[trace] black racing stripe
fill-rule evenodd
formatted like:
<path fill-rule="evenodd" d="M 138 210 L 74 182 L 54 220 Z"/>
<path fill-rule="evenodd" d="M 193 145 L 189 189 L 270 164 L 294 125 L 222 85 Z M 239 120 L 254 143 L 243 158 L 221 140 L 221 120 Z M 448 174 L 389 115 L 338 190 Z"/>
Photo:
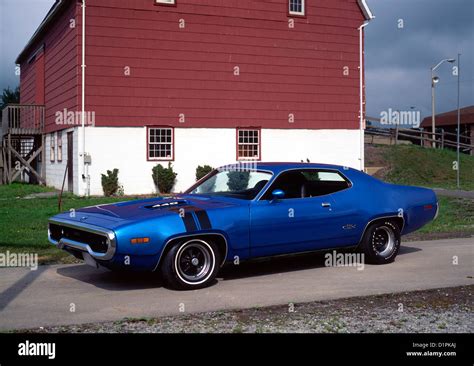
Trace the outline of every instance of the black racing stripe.
<path fill-rule="evenodd" d="M 194 212 L 200 208 L 190 205 L 182 205 L 184 206 L 180 206 L 169 208 L 167 210 L 181 214 L 188 212 Z"/>
<path fill-rule="evenodd" d="M 187 232 L 193 232 L 197 230 L 197 226 L 193 216 L 191 212 L 186 212 L 184 216 L 182 219 L 185 226 Z"/>
<path fill-rule="evenodd" d="M 203 230 L 211 229 L 212 227 L 209 217 L 206 211 L 204 210 L 199 210 L 195 212 L 196 215 L 200 225 Z"/>

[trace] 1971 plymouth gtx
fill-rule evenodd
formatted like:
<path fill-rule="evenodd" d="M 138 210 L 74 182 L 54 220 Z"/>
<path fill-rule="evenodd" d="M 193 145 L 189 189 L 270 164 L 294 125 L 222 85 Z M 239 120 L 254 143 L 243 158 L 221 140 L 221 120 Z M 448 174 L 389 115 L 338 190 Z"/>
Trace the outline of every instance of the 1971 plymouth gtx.
<path fill-rule="evenodd" d="M 146 271 L 158 271 L 168 286 L 177 289 L 195 289 L 211 285 L 224 262 L 285 254 L 352 247 L 362 252 L 367 263 L 382 264 L 392 262 L 399 252 L 401 235 L 415 231 L 435 218 L 439 209 L 435 193 L 428 189 L 384 183 L 360 171 L 340 166 L 305 163 L 259 163 L 250 167 L 245 165 L 234 165 L 214 170 L 182 194 L 166 198 L 161 197 L 89 207 L 59 214 L 50 219 L 48 234 L 51 243 L 94 266 L 101 265 L 111 269 L 130 269 Z"/>

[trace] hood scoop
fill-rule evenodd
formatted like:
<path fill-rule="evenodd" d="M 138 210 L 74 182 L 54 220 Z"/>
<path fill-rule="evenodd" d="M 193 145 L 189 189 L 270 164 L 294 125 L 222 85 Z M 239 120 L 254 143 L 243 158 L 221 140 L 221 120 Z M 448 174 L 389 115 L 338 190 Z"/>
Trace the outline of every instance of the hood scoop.
<path fill-rule="evenodd" d="M 144 208 L 152 210 L 161 209 L 167 209 L 182 206 L 188 204 L 188 201 L 184 200 L 173 200 L 175 201 L 171 201 L 163 202 L 151 205 L 144 206 Z"/>

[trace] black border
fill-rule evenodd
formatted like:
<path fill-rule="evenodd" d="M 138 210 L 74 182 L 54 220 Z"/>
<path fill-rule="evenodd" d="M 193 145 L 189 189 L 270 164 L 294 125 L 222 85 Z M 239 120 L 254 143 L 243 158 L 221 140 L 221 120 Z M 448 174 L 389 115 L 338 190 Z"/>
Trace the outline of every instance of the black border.
<path fill-rule="evenodd" d="M 472 344 L 473 338 L 472 334 L 45 334 L 6 333 L 0 335 L 1 352 L 0 361 L 2 366 L 8 365 L 18 361 L 36 364 L 39 360 L 44 363 L 56 363 L 68 360 L 79 361 L 101 361 L 118 359 L 123 361 L 138 360 L 297 360 L 360 360 L 369 361 L 386 360 L 417 364 L 423 363 L 455 365 L 462 361 L 472 361 L 462 363 L 471 365 L 474 356 Z M 31 342 L 55 342 L 56 356 L 54 360 L 50 360 L 46 357 L 18 356 L 18 344 L 27 340 Z M 444 357 L 408 357 L 405 352 L 421 350 L 413 347 L 413 343 L 437 344 L 436 348 L 427 350 L 438 351 L 456 351 L 456 356 Z M 439 344 L 455 343 L 457 348 L 443 347 Z"/>

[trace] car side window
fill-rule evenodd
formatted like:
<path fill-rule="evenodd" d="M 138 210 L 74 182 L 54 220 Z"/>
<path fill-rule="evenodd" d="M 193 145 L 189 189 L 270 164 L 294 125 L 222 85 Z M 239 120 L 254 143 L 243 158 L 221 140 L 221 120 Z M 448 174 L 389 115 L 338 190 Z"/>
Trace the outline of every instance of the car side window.
<path fill-rule="evenodd" d="M 351 187 L 351 184 L 342 174 L 335 170 L 313 169 L 290 170 L 281 174 L 276 179 L 271 186 L 265 193 L 261 200 L 271 200 L 273 191 L 278 189 L 283 191 L 285 195 L 283 199 L 308 198 L 321 196 L 337 192 Z"/>

